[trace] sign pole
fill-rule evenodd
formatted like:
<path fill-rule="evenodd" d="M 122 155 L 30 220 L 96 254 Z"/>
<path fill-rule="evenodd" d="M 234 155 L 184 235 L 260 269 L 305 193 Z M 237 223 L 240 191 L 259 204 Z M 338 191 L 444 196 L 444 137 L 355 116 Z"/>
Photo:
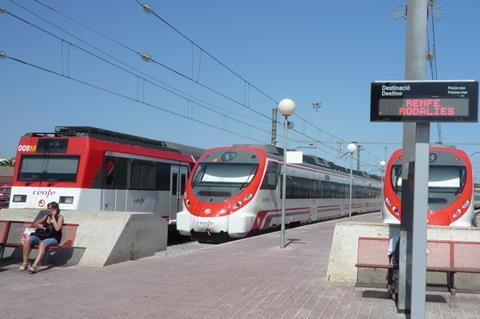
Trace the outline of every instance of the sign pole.
<path fill-rule="evenodd" d="M 409 318 L 425 318 L 427 225 L 428 215 L 428 193 L 430 140 L 430 122 L 478 122 L 478 82 L 470 80 L 442 81 L 425 81 L 427 14 L 428 0 L 407 0 L 407 31 L 405 81 L 372 82 L 370 121 L 381 121 L 404 122 L 403 133 L 403 149 L 402 172 L 400 243 L 398 298 L 397 305 L 398 310 L 409 314 Z"/>
<path fill-rule="evenodd" d="M 429 133 L 430 127 L 429 123 L 405 123 L 403 140 L 404 158 L 402 165 L 402 210 L 399 270 L 399 294 L 398 309 L 411 314 L 411 318 L 425 318 L 426 270 L 426 253 L 428 200 L 429 152 Z M 427 0 L 407 0 L 407 31 L 406 54 L 405 76 L 407 80 L 425 80 L 427 15 Z"/>

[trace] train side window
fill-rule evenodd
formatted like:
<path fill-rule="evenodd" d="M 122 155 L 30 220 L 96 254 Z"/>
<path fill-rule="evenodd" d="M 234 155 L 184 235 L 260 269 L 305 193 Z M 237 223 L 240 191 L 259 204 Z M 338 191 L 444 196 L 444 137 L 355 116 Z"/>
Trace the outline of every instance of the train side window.
<path fill-rule="evenodd" d="M 112 158 L 108 158 L 105 163 L 104 169 L 105 171 L 105 188 L 113 188 L 113 183 L 114 177 L 113 173 L 114 169 L 114 159 Z"/>
<path fill-rule="evenodd" d="M 127 183 L 127 174 L 128 160 L 124 158 L 107 157 L 104 168 L 105 170 L 105 189 L 126 189 Z"/>
<path fill-rule="evenodd" d="M 172 186 L 171 193 L 172 195 L 176 195 L 177 193 L 177 183 L 178 175 L 177 173 L 173 173 L 172 176 Z"/>
<path fill-rule="evenodd" d="M 181 174 L 181 191 L 180 189 L 182 196 L 185 192 L 186 184 L 186 176 L 185 174 Z"/>
<path fill-rule="evenodd" d="M 294 184 L 293 177 L 287 175 L 286 180 L 286 198 L 295 198 L 294 195 L 294 189 L 295 185 Z"/>
<path fill-rule="evenodd" d="M 170 165 L 162 163 L 157 163 L 156 166 L 157 166 L 156 175 L 156 189 L 162 191 L 166 191 L 170 190 Z"/>
<path fill-rule="evenodd" d="M 155 164 L 150 162 L 135 160 L 133 160 L 131 166 L 131 173 L 129 189 L 140 190 L 155 190 L 156 186 L 155 174 L 156 168 Z"/>
<path fill-rule="evenodd" d="M 276 162 L 269 162 L 268 166 L 267 167 L 266 174 L 263 180 L 261 187 L 261 189 L 276 189 L 278 181 L 278 163 Z"/>

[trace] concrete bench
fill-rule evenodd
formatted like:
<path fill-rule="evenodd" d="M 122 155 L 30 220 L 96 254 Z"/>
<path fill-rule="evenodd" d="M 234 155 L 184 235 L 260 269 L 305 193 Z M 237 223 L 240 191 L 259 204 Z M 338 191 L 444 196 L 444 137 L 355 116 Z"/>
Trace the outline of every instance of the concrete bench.
<path fill-rule="evenodd" d="M 443 272 L 447 274 L 447 286 L 451 294 L 455 295 L 454 277 L 455 273 L 480 273 L 480 242 L 457 241 L 447 240 L 427 240 L 427 271 L 436 272 Z M 357 255 L 357 262 L 355 266 L 358 268 L 376 268 L 393 270 L 394 268 L 389 262 L 387 253 L 389 241 L 389 238 L 375 237 L 359 237 Z M 391 292 L 395 292 L 397 290 L 392 288 Z"/>
<path fill-rule="evenodd" d="M 3 259 L 4 252 L 6 247 L 17 248 L 22 248 L 23 244 L 21 240 L 22 235 L 26 227 L 31 227 L 32 223 L 31 221 L 16 221 L 0 220 L 0 259 Z M 49 246 L 49 251 L 54 251 L 60 248 L 73 248 L 74 241 L 79 224 L 64 223 L 62 230 L 62 237 L 61 242 L 57 245 L 53 245 Z M 38 249 L 38 245 L 33 245 L 32 248 L 34 249 Z"/>

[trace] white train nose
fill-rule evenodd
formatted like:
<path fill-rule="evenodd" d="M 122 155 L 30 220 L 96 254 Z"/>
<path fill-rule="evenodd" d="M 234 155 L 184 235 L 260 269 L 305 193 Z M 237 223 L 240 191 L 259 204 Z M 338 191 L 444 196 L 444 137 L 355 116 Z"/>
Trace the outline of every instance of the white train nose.
<path fill-rule="evenodd" d="M 228 216 L 216 217 L 212 218 L 192 216 L 192 228 L 194 232 L 207 232 L 207 230 L 212 233 L 228 232 Z"/>
<path fill-rule="evenodd" d="M 222 232 L 227 233 L 229 224 L 229 216 L 213 217 L 200 217 L 194 216 L 185 210 L 177 213 L 177 230 L 183 235 L 190 236 L 192 231 L 194 232 L 203 233 L 207 232 L 207 230 L 211 233 L 218 233 Z"/>

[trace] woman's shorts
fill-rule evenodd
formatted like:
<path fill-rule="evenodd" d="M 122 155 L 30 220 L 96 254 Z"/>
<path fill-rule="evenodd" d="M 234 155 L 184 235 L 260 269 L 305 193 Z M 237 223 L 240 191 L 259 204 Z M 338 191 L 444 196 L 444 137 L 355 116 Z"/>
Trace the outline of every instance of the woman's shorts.
<path fill-rule="evenodd" d="M 54 238 L 49 238 L 42 240 L 39 237 L 35 236 L 31 236 L 31 244 L 33 245 L 37 245 L 41 243 L 41 242 L 48 247 L 48 246 L 53 245 L 58 245 L 58 241 Z"/>

